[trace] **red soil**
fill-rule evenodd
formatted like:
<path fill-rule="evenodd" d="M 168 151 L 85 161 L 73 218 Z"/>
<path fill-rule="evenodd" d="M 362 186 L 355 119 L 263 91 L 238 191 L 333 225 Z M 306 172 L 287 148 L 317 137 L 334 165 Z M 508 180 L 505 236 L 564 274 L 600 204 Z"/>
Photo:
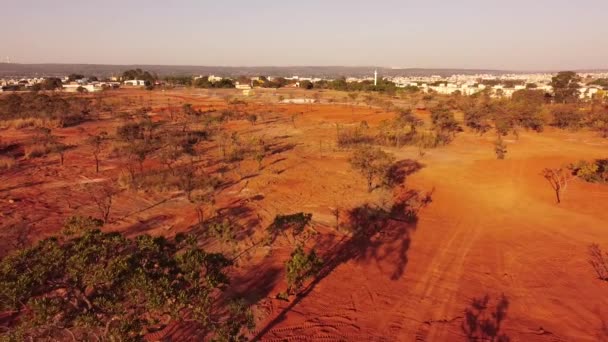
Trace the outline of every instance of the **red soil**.
<path fill-rule="evenodd" d="M 447 147 L 427 151 L 421 159 L 416 148 L 388 149 L 400 159 L 418 160 L 424 167 L 410 175 L 394 195 L 406 196 L 414 191 L 431 194 L 432 202 L 420 210 L 417 223 L 387 222 L 384 232 L 359 239 L 334 229 L 333 207 L 344 212 L 368 203 L 376 203 L 388 194 L 377 191 L 367 194 L 364 180 L 347 165 L 348 151 L 335 149 L 336 123 L 357 125 L 364 119 L 372 126 L 393 115 L 369 108 L 334 105 L 272 105 L 260 102 L 247 105 L 247 110 L 268 116 L 255 125 L 244 122 L 231 122 L 228 126 L 246 136 L 264 136 L 277 152 L 264 160 L 261 173 L 253 160 L 242 163 L 251 176 L 220 192 L 217 206 L 230 213 L 242 227 L 239 250 L 249 252 L 232 272 L 234 289 L 256 303 L 257 330 L 250 337 L 266 341 L 334 340 L 379 341 L 466 341 L 467 309 L 472 309 L 472 300 L 489 296 L 488 304 L 480 306 L 483 316 L 490 319 L 503 295 L 507 302 L 505 319 L 484 326 L 515 341 L 594 341 L 606 337 L 604 317 L 608 301 L 608 284 L 598 280 L 587 262 L 587 245 L 595 242 L 608 249 L 608 186 L 572 181 L 561 204 L 556 206 L 551 188 L 539 171 L 584 159 L 606 157 L 608 143 L 589 133 L 570 133 L 549 130 L 543 133 L 522 133 L 518 139 L 508 140 L 507 160 L 496 160 L 491 137 L 462 133 Z M 58 167 L 55 156 L 24 162 L 20 168 L 0 175 L 0 218 L 4 225 L 21 220 L 36 222 L 30 237 L 39 238 L 56 232 L 65 218 L 74 214 L 96 214 L 89 198 L 75 185 L 116 176 L 120 169 L 117 160 L 102 160 L 102 172 L 96 176 L 88 147 L 81 146 L 67 155 L 65 168 Z M 277 293 L 285 290 L 284 263 L 293 248 L 286 240 L 273 247 L 255 247 L 264 229 L 276 215 L 301 211 L 311 212 L 320 236 L 312 242 L 330 266 L 301 295 L 286 302 L 274 298 Z M 114 222 L 105 229 L 122 231 L 130 235 L 145 233 L 170 236 L 187 229 L 196 222 L 195 210 L 182 193 L 161 194 L 125 192 L 119 197 L 112 215 Z M 198 108 L 225 107 L 223 100 L 186 92 L 153 95 L 152 108 L 166 108 L 168 95 L 177 107 L 184 100 Z M 74 143 L 82 141 L 83 131 L 113 130 L 116 121 L 107 120 L 55 131 Z M 17 142 L 26 138 L 22 131 L 6 130 L 1 134 Z M 191 332 L 165 332 L 179 341 Z M 222 250 L 220 245 L 207 241 L 205 247 Z M 304 112 L 293 125 L 289 115 Z M 126 92 L 119 92 L 120 96 L 149 96 Z M 211 149 L 210 158 L 215 158 L 219 152 Z"/>

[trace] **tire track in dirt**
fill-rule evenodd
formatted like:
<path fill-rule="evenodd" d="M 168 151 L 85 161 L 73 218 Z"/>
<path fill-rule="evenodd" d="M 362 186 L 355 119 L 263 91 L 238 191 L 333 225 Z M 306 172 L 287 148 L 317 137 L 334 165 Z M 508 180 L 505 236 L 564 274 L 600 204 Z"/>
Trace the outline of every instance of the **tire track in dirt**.
<path fill-rule="evenodd" d="M 363 337 L 360 333 L 361 328 L 357 324 L 351 323 L 349 317 L 340 315 L 336 316 L 329 316 L 317 317 L 318 323 L 305 323 L 305 324 L 274 328 L 267 332 L 265 336 L 260 341 L 297 341 L 304 340 L 308 341 L 313 340 L 347 341 L 360 340 L 369 340 Z M 259 332 L 255 332 L 255 336 Z"/>
<path fill-rule="evenodd" d="M 435 341 L 449 339 L 448 332 L 444 325 L 426 324 L 430 322 L 439 322 L 451 324 L 457 321 L 450 316 L 460 315 L 453 310 L 465 309 L 453 307 L 457 305 L 461 305 L 462 301 L 457 298 L 467 256 L 476 241 L 481 235 L 483 230 L 488 228 L 489 222 L 482 222 L 483 212 L 495 212 L 497 208 L 512 210 L 519 202 L 512 200 L 516 197 L 507 197 L 504 202 L 488 202 L 478 196 L 484 192 L 470 192 L 469 198 L 465 202 L 469 203 L 470 207 L 463 208 L 463 212 L 474 212 L 478 214 L 465 217 L 461 217 L 460 221 L 454 227 L 454 232 L 451 239 L 440 248 L 447 248 L 439 258 L 434 258 L 430 267 L 438 267 L 442 270 L 432 278 L 426 280 L 424 284 L 425 288 L 422 294 L 422 300 L 429 298 L 441 298 L 441 302 L 436 307 L 427 309 L 422 315 L 426 322 L 419 327 L 418 331 L 425 331 L 423 340 Z M 508 174 L 505 180 L 505 185 L 515 192 L 520 192 L 521 183 L 516 180 L 522 179 L 525 169 L 525 162 L 516 162 L 509 165 Z M 496 274 L 504 274 L 504 265 L 502 261 L 502 255 L 499 251 L 495 251 L 494 258 L 487 260 Z M 445 279 L 446 273 L 452 277 L 452 282 Z M 418 295 L 419 285 L 413 291 L 414 295 Z M 446 284 L 453 284 L 453 288 L 446 286 Z M 432 314 L 435 317 L 427 317 Z"/>
<path fill-rule="evenodd" d="M 393 316 L 380 330 L 388 331 L 392 340 L 407 340 L 414 337 L 419 340 L 441 340 L 441 337 L 429 322 L 437 320 L 450 320 L 448 316 L 455 305 L 453 298 L 457 295 L 460 279 L 464 271 L 463 267 L 469 251 L 475 242 L 481 231 L 476 216 L 472 222 L 461 216 L 454 225 L 454 220 L 434 220 L 422 218 L 419 223 L 424 226 L 426 222 L 430 228 L 439 226 L 450 227 L 442 242 L 436 247 L 437 252 L 414 287 L 388 310 Z M 417 300 L 414 308 L 407 306 L 407 301 Z M 472 201 L 468 199 L 462 202 L 471 205 Z M 469 210 L 467 205 L 463 212 Z M 438 298 L 442 302 L 437 302 Z"/>

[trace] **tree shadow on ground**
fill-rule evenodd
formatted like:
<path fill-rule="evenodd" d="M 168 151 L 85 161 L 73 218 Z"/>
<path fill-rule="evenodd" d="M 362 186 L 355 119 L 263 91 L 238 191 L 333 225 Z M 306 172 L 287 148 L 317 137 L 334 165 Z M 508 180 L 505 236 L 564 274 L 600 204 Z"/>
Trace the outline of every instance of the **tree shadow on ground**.
<path fill-rule="evenodd" d="M 387 182 L 392 186 L 403 184 L 408 176 L 420 170 L 426 166 L 418 162 L 418 161 L 410 159 L 406 159 L 404 160 L 398 161 L 392 165 L 389 169 L 387 173 Z"/>
<path fill-rule="evenodd" d="M 250 238 L 255 234 L 256 228 L 260 225 L 261 221 L 260 217 L 256 213 L 248 204 L 249 201 L 263 199 L 263 197 L 255 196 L 248 199 L 240 199 L 236 200 L 224 207 L 216 209 L 210 216 L 206 217 L 202 226 L 198 222 L 192 225 L 188 228 L 188 232 L 193 235 L 202 240 L 203 245 L 210 241 L 217 240 L 207 234 L 209 225 L 217 223 L 221 223 L 227 221 L 234 230 L 234 243 L 238 244 L 248 238 Z"/>
<path fill-rule="evenodd" d="M 461 328 L 468 341 L 486 341 L 507 342 L 511 340 L 505 333 L 501 332 L 501 325 L 507 315 L 507 311 L 510 303 L 508 299 L 503 293 L 493 306 L 491 304 L 490 296 L 486 294 L 485 296 L 473 299 L 469 307 L 464 310 L 465 318 Z"/>
<path fill-rule="evenodd" d="M 128 213 L 117 219 L 117 221 L 121 221 L 133 215 L 136 215 L 144 212 L 148 210 L 152 209 L 169 201 L 179 197 L 181 196 L 180 194 L 176 194 L 160 200 L 154 203 L 142 208 L 136 210 L 132 212 Z"/>
<path fill-rule="evenodd" d="M 268 146 L 270 155 L 274 155 L 282 153 L 293 150 L 297 145 L 298 144 L 290 143 L 275 143 Z"/>
<path fill-rule="evenodd" d="M 23 189 L 40 185 L 45 184 L 45 182 L 43 181 L 29 181 L 15 185 L 2 189 L 0 189 L 0 192 L 8 192 L 20 189 Z"/>
<path fill-rule="evenodd" d="M 600 310 L 599 312 L 598 312 L 601 323 L 596 336 L 597 337 L 599 341 L 608 341 L 608 321 L 602 313 Z"/>
<path fill-rule="evenodd" d="M 315 248 L 319 250 L 327 250 L 323 254 L 324 264 L 320 271 L 308 286 L 303 289 L 278 315 L 255 335 L 252 340 L 257 341 L 272 330 L 275 326 L 285 319 L 287 314 L 314 290 L 316 286 L 339 266 L 352 260 L 359 262 L 366 262 L 370 260 L 378 261 L 396 257 L 395 268 L 390 275 L 391 279 L 396 280 L 403 275 L 407 262 L 407 252 L 411 244 L 410 234 L 416 227 L 418 212 L 432 202 L 432 191 L 424 193 L 414 190 L 410 190 L 398 197 L 398 201 L 388 208 L 384 208 L 367 204 L 355 208 L 348 212 L 348 221 L 346 225 L 350 233 L 341 237 L 318 243 Z"/>
<path fill-rule="evenodd" d="M 283 274 L 283 268 L 272 264 L 271 262 L 271 258 L 265 258 L 260 262 L 249 268 L 248 272 L 237 276 L 231 279 L 231 283 L 235 285 L 225 294 L 230 298 L 244 298 L 249 305 L 257 303 L 261 300 L 268 297 L 273 289 L 275 284 L 279 281 Z"/>
<path fill-rule="evenodd" d="M 124 234 L 129 237 L 139 235 L 147 232 L 152 229 L 160 227 L 162 225 L 172 221 L 176 217 L 173 215 L 155 215 L 149 218 L 142 220 L 138 220 L 138 222 L 126 228 Z"/>

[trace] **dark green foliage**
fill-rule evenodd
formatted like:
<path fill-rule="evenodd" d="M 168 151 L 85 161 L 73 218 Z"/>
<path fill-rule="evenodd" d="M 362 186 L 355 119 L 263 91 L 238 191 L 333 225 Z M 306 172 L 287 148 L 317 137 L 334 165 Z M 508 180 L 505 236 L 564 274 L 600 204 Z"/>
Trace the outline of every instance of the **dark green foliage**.
<path fill-rule="evenodd" d="M 32 91 L 51 90 L 61 89 L 63 84 L 62 83 L 61 79 L 54 77 L 44 79 L 41 83 L 34 84 L 31 88 Z"/>
<path fill-rule="evenodd" d="M 316 275 L 322 267 L 323 262 L 316 254 L 314 250 L 307 254 L 305 252 L 302 245 L 298 245 L 291 254 L 291 257 L 286 264 L 286 274 L 288 286 L 287 293 L 290 294 L 295 294 L 300 290 L 306 280 Z"/>
<path fill-rule="evenodd" d="M 157 76 L 147 71 L 138 68 L 136 69 L 132 69 L 124 71 L 122 76 L 123 80 L 141 80 L 145 81 L 145 85 L 148 86 L 154 85 L 155 81 L 159 78 Z"/>
<path fill-rule="evenodd" d="M 207 225 L 207 231 L 208 235 L 223 243 L 227 244 L 236 243 L 236 233 L 233 226 L 229 220 L 223 220 L 218 222 L 213 222 Z"/>
<path fill-rule="evenodd" d="M 450 143 L 455 137 L 456 133 L 461 132 L 462 129 L 456 120 L 451 110 L 445 106 L 441 105 L 431 110 L 431 118 L 436 134 L 437 141 L 437 145 L 446 145 Z"/>
<path fill-rule="evenodd" d="M 370 192 L 374 189 L 373 185 L 374 179 L 379 183 L 384 183 L 387 172 L 395 160 L 394 156 L 381 150 L 380 148 L 374 148 L 367 146 L 365 146 L 354 151 L 349 161 L 351 165 L 351 167 L 363 175 L 366 180 L 368 192 Z"/>
<path fill-rule="evenodd" d="M 600 86 L 605 89 L 608 89 L 608 78 L 599 78 L 589 83 L 589 85 L 596 85 Z"/>
<path fill-rule="evenodd" d="M 312 218 L 312 214 L 308 213 L 299 212 L 299 213 L 284 215 L 277 215 L 271 225 L 267 229 L 269 233 L 271 242 L 275 240 L 280 233 L 285 236 L 287 231 L 291 231 L 291 235 L 295 237 L 303 233 L 305 229 L 310 223 Z"/>
<path fill-rule="evenodd" d="M 526 129 L 530 129 L 539 132 L 543 130 L 544 123 L 540 115 L 541 110 L 546 101 L 544 92 L 539 90 L 531 90 L 528 89 L 524 90 L 519 90 L 513 93 L 511 104 L 510 112 L 513 113 L 515 124 Z"/>
<path fill-rule="evenodd" d="M 466 126 L 472 129 L 478 133 L 482 135 L 490 130 L 491 126 L 490 122 L 494 109 L 489 99 L 483 98 L 478 101 L 468 105 L 468 107 L 464 109 L 464 122 Z"/>
<path fill-rule="evenodd" d="M 232 263 L 221 254 L 208 253 L 197 247 L 195 239 L 180 235 L 174 243 L 162 237 L 140 236 L 134 239 L 128 239 L 117 233 L 105 233 L 97 229 L 99 221 L 89 218 L 70 218 L 65 230 L 81 232 L 70 238 L 47 238 L 32 247 L 16 251 L 0 261 L 0 311 L 14 311 L 17 318 L 7 333 L 17 332 L 34 339 L 56 331 L 69 330 L 78 340 L 91 334 L 98 338 L 116 340 L 140 340 L 150 327 L 161 328 L 168 323 L 167 317 L 179 321 L 187 312 L 189 321 L 195 322 L 208 334 L 207 338 L 229 341 L 239 338 L 242 327 L 252 328 L 253 319 L 243 302 L 239 302 L 229 305 L 227 310 L 217 307 L 216 295 L 230 282 L 224 270 Z"/>
<path fill-rule="evenodd" d="M 200 78 L 199 78 L 193 82 L 194 87 L 201 88 L 233 88 L 235 87 L 234 83 L 231 79 L 223 78 L 223 79 L 216 82 L 211 82 L 209 81 L 207 76 L 204 77 Z"/>
<path fill-rule="evenodd" d="M 80 80 L 84 78 L 85 76 L 81 74 L 77 74 L 73 73 L 73 74 L 68 75 L 68 81 L 71 82 L 78 80 Z"/>
<path fill-rule="evenodd" d="M 552 108 L 553 122 L 552 124 L 557 127 L 563 129 L 568 129 L 575 130 L 581 128 L 583 124 L 583 117 L 578 108 L 574 105 L 557 105 Z"/>
<path fill-rule="evenodd" d="M 27 118 L 57 120 L 58 125 L 64 127 L 75 125 L 86 120 L 90 115 L 91 99 L 68 97 L 54 94 L 50 95 L 39 93 L 25 93 L 23 94 L 10 94 L 6 96 L 0 96 L 0 120 L 26 119 Z"/>
<path fill-rule="evenodd" d="M 261 87 L 268 88 L 281 88 L 291 83 L 283 77 L 277 77 L 270 80 L 269 80 L 265 78 L 261 81 L 261 85 L 258 81 L 258 83 Z"/>
<path fill-rule="evenodd" d="M 556 103 L 576 103 L 579 99 L 579 92 L 581 77 L 574 72 L 570 71 L 562 71 L 552 78 L 551 85 L 554 91 L 554 98 Z"/>
<path fill-rule="evenodd" d="M 166 76 L 164 77 L 164 81 L 172 85 L 180 85 L 189 86 L 192 84 L 193 80 L 192 76 L 187 76 L 183 75 L 185 76 Z"/>
<path fill-rule="evenodd" d="M 312 89 L 313 89 L 314 85 L 311 81 L 305 80 L 304 81 L 300 81 L 300 88 L 309 90 Z"/>
<path fill-rule="evenodd" d="M 82 234 L 91 230 L 97 229 L 103 226 L 103 220 L 97 219 L 90 216 L 86 217 L 80 216 L 71 216 L 65 221 L 63 229 L 63 234 L 67 236 L 73 236 Z"/>

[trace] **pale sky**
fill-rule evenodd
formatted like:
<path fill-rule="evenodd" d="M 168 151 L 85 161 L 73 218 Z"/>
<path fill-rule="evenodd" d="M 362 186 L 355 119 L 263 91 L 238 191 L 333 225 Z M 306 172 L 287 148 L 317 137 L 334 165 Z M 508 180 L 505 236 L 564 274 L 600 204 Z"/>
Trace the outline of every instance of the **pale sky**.
<path fill-rule="evenodd" d="M 349 0 L 111 0 L 0 0 L 0 57 L 10 56 L 13 61 L 23 63 L 164 64 L 171 65 L 246 66 L 325 66 L 329 65 L 422 68 L 486 68 L 512 70 L 540 70 L 608 68 L 608 0 L 575 1 L 571 0 L 372 0 L 365 1 Z"/>

